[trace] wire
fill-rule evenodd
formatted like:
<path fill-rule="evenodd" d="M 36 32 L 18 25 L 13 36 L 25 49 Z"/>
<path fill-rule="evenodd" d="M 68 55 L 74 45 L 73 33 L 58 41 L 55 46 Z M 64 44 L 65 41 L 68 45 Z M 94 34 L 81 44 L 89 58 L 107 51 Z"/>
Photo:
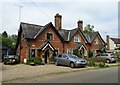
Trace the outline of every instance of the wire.
<path fill-rule="evenodd" d="M 48 14 L 44 12 L 35 2 L 31 0 L 34 5 L 44 14 L 49 18 L 52 19 L 49 15 L 46 15 Z"/>

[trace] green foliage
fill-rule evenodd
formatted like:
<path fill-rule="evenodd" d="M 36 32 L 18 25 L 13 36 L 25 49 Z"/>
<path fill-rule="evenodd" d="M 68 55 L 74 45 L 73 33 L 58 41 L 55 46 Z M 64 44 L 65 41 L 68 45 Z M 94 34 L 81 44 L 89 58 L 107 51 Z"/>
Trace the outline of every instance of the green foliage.
<path fill-rule="evenodd" d="M 95 61 L 92 59 L 88 59 L 88 61 L 87 65 L 90 66 L 96 66 Z"/>
<path fill-rule="evenodd" d="M 17 35 L 13 34 L 14 35 L 9 36 L 5 33 L 1 34 L 0 35 L 0 42 L 2 42 L 2 44 L 7 46 L 13 49 L 15 49 L 15 45 L 17 40 Z"/>
<path fill-rule="evenodd" d="M 86 64 L 89 66 L 96 67 L 105 68 L 110 66 L 106 65 L 104 61 L 96 62 L 92 59 L 88 59 L 88 63 Z"/>
<path fill-rule="evenodd" d="M 88 49 L 88 54 L 89 58 L 93 57 L 93 52 L 89 50 Z"/>
<path fill-rule="evenodd" d="M 79 56 L 81 55 L 79 55 L 79 51 L 80 50 L 77 49 L 73 50 L 73 54 Z"/>
<path fill-rule="evenodd" d="M 49 60 L 51 63 L 54 62 L 54 57 L 52 55 L 49 59 Z"/>
<path fill-rule="evenodd" d="M 98 65 L 100 67 L 105 67 L 105 62 L 100 61 Z"/>
<path fill-rule="evenodd" d="M 115 53 L 118 58 L 120 58 L 120 52 L 117 52 Z"/>
<path fill-rule="evenodd" d="M 2 36 L 7 37 L 8 37 L 8 35 L 6 31 L 5 30 L 2 34 Z"/>
<path fill-rule="evenodd" d="M 31 65 L 43 65 L 44 63 L 40 60 L 37 58 L 31 58 L 29 61 L 28 59 L 26 64 Z"/>
<path fill-rule="evenodd" d="M 93 28 L 94 28 L 93 24 L 92 26 L 88 24 L 84 29 L 84 31 L 83 32 L 87 34 L 90 34 L 94 32 Z"/>
<path fill-rule="evenodd" d="M 120 62 L 120 59 L 116 59 L 117 62 Z"/>

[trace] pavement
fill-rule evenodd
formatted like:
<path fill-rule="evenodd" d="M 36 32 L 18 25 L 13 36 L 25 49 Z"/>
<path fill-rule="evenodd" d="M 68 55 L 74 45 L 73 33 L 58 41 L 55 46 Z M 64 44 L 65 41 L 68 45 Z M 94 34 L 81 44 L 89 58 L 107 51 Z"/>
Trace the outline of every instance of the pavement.
<path fill-rule="evenodd" d="M 2 81 L 0 81 L 1 82 L 7 82 L 19 79 L 26 79 L 30 78 L 39 77 L 41 76 L 42 77 L 47 75 L 56 74 L 64 73 L 73 72 L 88 70 L 92 70 L 98 68 L 96 67 L 88 67 L 88 66 L 84 68 L 72 68 L 64 66 L 56 66 L 52 64 L 44 65 L 32 66 L 23 64 L 11 65 L 6 65 L 2 64 Z M 115 66 L 118 64 L 116 63 L 116 64 L 113 65 L 112 63 L 111 65 Z"/>

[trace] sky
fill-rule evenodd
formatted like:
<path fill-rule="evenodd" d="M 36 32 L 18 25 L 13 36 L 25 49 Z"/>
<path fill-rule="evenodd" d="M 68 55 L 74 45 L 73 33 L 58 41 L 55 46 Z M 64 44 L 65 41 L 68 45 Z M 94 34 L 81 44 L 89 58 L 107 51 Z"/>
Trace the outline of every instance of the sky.
<path fill-rule="evenodd" d="M 31 24 L 43 25 L 43 26 L 50 22 L 52 22 L 54 26 L 54 17 L 56 13 L 60 13 L 58 14 L 62 15 L 62 28 L 65 29 L 73 29 L 77 27 L 77 21 L 79 20 L 83 20 L 83 26 L 85 27 L 87 24 L 94 25 L 94 30 L 99 32 L 104 40 L 106 36 L 106 35 L 110 35 L 110 37 L 118 37 L 118 0 L 75 0 L 61 0 L 56 2 L 55 0 L 33 0 L 9 0 L 9 3 L 8 0 L 5 0 L 0 3 L 0 10 L 1 10 L 0 14 L 1 18 L 0 25 L 0 33 L 4 32 L 2 31 L 7 31 L 8 34 L 17 34 L 19 28 L 20 22 L 32 23 Z M 22 6 L 21 9 L 21 13 L 20 10 L 20 6 Z"/>

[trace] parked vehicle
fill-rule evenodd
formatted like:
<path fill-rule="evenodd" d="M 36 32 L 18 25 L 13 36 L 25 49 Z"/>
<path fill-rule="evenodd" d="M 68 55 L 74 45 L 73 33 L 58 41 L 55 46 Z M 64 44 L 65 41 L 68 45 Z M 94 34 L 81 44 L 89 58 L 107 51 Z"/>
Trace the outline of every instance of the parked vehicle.
<path fill-rule="evenodd" d="M 81 66 L 85 67 L 87 65 L 87 61 L 84 59 L 80 58 L 75 55 L 71 54 L 62 54 L 55 57 L 55 63 L 56 67 L 58 65 L 66 65 L 71 67 L 72 68 Z"/>
<path fill-rule="evenodd" d="M 96 56 L 91 59 L 94 59 L 96 61 L 103 61 L 107 63 L 109 63 L 116 62 L 117 56 L 115 54 L 111 53 L 101 53 L 103 54 L 96 55 Z"/>
<path fill-rule="evenodd" d="M 3 62 L 5 65 L 8 64 L 18 64 L 19 62 L 19 56 L 15 55 L 5 55 L 4 58 Z"/>

